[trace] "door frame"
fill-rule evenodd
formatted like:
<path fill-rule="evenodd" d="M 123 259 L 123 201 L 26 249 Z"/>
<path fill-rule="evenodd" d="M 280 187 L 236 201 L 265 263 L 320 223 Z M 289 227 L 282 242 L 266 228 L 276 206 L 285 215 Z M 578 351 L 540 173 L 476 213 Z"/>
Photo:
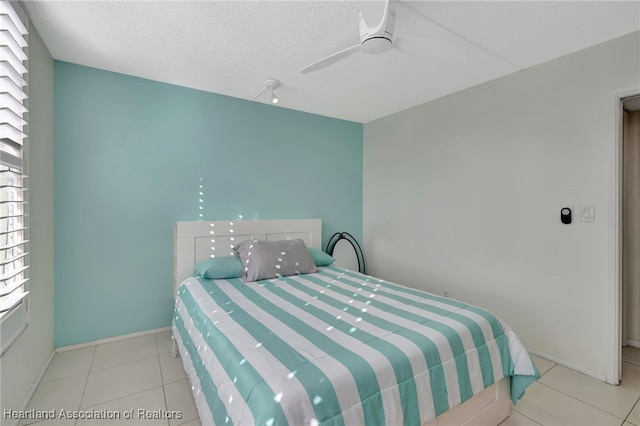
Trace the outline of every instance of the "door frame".
<path fill-rule="evenodd" d="M 613 366 L 611 373 L 607 375 L 607 382 L 616 385 L 620 384 L 622 365 L 622 312 L 622 293 L 623 289 L 622 276 L 622 202 L 623 196 L 622 191 L 623 139 L 623 109 L 622 102 L 626 98 L 640 95 L 640 83 L 612 91 L 614 96 L 615 126 L 615 135 L 613 141 L 614 166 L 612 173 L 613 190 L 609 205 L 611 214 L 609 222 L 609 236 L 611 234 L 609 250 L 610 277 L 613 284 L 610 291 L 614 316 L 613 314 L 611 328 L 614 332 L 611 338 Z"/>

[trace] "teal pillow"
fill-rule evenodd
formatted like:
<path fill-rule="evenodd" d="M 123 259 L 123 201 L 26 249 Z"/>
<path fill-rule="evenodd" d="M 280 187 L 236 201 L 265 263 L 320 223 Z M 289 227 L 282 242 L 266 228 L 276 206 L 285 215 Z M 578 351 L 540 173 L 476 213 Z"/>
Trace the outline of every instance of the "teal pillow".
<path fill-rule="evenodd" d="M 335 262 L 336 259 L 319 249 L 311 247 L 308 247 L 308 249 L 314 262 L 318 266 L 326 266 L 330 265 Z"/>
<path fill-rule="evenodd" d="M 234 256 L 222 256 L 208 259 L 196 264 L 194 272 L 201 275 L 203 277 L 209 279 L 217 279 L 238 278 L 242 276 L 243 269 L 241 261 Z"/>

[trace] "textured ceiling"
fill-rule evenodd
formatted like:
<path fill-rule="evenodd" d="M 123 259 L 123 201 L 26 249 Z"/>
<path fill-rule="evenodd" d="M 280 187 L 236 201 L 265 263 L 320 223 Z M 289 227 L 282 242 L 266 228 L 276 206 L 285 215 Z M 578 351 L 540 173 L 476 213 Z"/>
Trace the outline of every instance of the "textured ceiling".
<path fill-rule="evenodd" d="M 276 91 L 281 101 L 277 106 L 364 123 L 640 29 L 640 2 L 590 1 L 392 1 L 391 6 L 396 12 L 395 35 L 428 38 L 453 44 L 466 51 L 467 59 L 460 64 L 444 64 L 404 54 L 394 50 L 377 55 L 359 52 L 325 69 L 309 74 L 300 74 L 301 68 L 327 55 L 359 43 L 357 2 L 336 1 L 29 1 L 24 2 L 33 23 L 55 59 L 250 100 L 261 90 L 266 79 L 279 79 L 283 85 Z M 255 102 L 269 102 L 269 94 L 263 93 Z"/>

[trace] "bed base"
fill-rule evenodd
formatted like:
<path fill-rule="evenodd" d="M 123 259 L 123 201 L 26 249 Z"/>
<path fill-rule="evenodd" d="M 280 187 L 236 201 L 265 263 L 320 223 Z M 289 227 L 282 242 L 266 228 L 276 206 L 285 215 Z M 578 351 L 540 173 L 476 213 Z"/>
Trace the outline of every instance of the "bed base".
<path fill-rule="evenodd" d="M 455 407 L 439 416 L 435 419 L 422 426 L 479 426 L 498 425 L 510 415 L 510 394 L 509 389 L 510 379 L 507 377 L 489 387 L 462 404 Z"/>

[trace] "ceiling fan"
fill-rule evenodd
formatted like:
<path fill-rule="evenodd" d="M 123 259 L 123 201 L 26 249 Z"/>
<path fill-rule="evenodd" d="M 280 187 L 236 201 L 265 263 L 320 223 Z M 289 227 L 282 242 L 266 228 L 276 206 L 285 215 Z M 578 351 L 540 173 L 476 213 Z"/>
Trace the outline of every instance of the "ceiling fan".
<path fill-rule="evenodd" d="M 466 53 L 461 49 L 450 44 L 434 40 L 406 37 L 393 37 L 393 33 L 395 21 L 395 11 L 389 8 L 389 0 L 377 0 L 375 1 L 360 1 L 359 27 L 361 43 L 342 50 L 317 61 L 301 69 L 301 73 L 309 73 L 322 69 L 359 51 L 374 54 L 382 53 L 393 48 L 405 53 L 445 63 L 456 63 L 465 59 Z"/>

